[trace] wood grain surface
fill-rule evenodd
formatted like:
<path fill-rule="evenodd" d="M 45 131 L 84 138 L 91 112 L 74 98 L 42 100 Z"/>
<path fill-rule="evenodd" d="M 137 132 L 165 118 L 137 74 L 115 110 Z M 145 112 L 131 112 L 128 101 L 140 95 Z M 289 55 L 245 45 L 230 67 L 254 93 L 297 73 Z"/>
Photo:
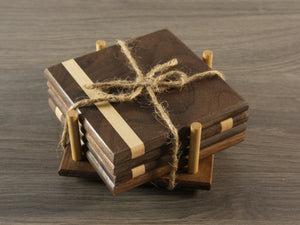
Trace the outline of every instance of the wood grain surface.
<path fill-rule="evenodd" d="M 119 194 L 122 192 L 133 188 L 145 183 L 146 178 L 136 178 L 128 182 L 124 182 L 134 177 L 133 172 L 133 168 L 125 170 L 119 174 L 113 175 L 102 157 L 104 156 L 101 151 L 98 145 L 96 145 L 92 138 L 85 134 L 85 141 L 81 141 L 86 144 L 87 150 L 85 148 L 87 159 L 92 160 L 91 163 L 99 174 L 99 175 L 106 184 L 109 190 L 110 190 L 115 194 Z M 201 171 L 194 177 L 190 177 L 191 181 L 196 179 L 198 176 L 198 181 L 200 186 L 197 185 L 197 182 L 192 182 L 188 184 L 189 188 L 192 185 L 200 187 L 202 187 L 204 182 L 206 187 L 208 182 L 210 188 L 213 165 L 211 154 L 216 153 L 239 143 L 245 140 L 245 133 L 243 132 L 246 128 L 245 123 L 227 130 L 201 142 L 204 144 L 201 148 L 200 160 L 201 159 L 206 162 L 211 162 L 206 166 L 202 166 L 202 170 L 207 170 L 209 166 L 209 172 Z M 60 164 L 59 174 L 64 176 L 91 177 L 90 165 L 81 161 L 74 162 L 70 156 L 70 153 L 66 149 L 67 153 L 64 153 Z M 170 155 L 163 155 L 157 160 L 148 160 L 145 164 L 141 164 L 149 175 L 143 175 L 151 181 L 155 178 L 152 174 L 157 174 L 157 176 L 165 175 L 165 169 L 162 170 L 158 169 L 159 172 L 152 173 L 152 170 L 156 168 L 165 166 L 170 160 Z M 179 164 L 178 172 L 181 172 L 182 167 L 187 165 L 187 158 L 182 156 L 182 159 Z M 177 186 L 185 187 L 184 181 L 189 178 L 185 178 L 181 176 L 181 178 L 177 177 L 176 180 L 180 183 L 175 185 Z M 56 111 L 56 107 L 53 101 L 49 98 L 49 105 L 52 111 Z M 66 121 L 63 114 L 59 118 L 60 121 Z M 207 176 L 210 176 L 207 183 L 207 179 L 202 179 L 203 177 L 207 178 Z M 168 151 L 165 148 L 161 154 Z M 82 137 L 83 133 L 84 132 L 80 132 Z M 211 159 L 205 160 L 206 157 Z M 165 179 L 168 184 L 168 179 Z M 223 138 L 219 135 L 225 136 Z M 151 153 L 155 151 L 154 149 Z M 208 145 L 208 147 L 204 147 Z"/>
<path fill-rule="evenodd" d="M 149 102 L 149 94 L 144 98 L 138 98 L 134 101 L 119 103 L 112 103 L 108 105 L 100 106 L 83 107 L 78 110 L 86 120 L 86 130 L 91 129 L 97 138 L 95 139 L 106 154 L 116 166 L 130 160 L 136 160 L 139 156 L 146 155 L 151 151 L 164 145 L 169 139 L 169 130 L 153 114 L 153 107 Z M 188 129 L 191 123 L 195 121 L 201 122 L 204 128 L 238 114 L 248 109 L 247 102 L 217 75 L 205 79 L 194 81 L 180 89 L 174 88 L 162 93 L 156 93 L 158 101 L 167 104 L 170 118 L 179 131 L 179 135 L 184 138 L 188 135 L 181 135 L 181 129 Z M 112 45 L 100 51 L 94 52 L 51 67 L 45 70 L 45 76 L 62 98 L 68 108 L 80 99 L 88 97 L 92 98 L 97 91 L 88 90 L 89 96 L 85 94 L 84 83 L 91 84 L 97 80 L 101 82 L 116 79 L 127 80 L 134 80 L 137 76 L 128 65 L 128 61 L 117 45 Z M 148 67 L 152 68 L 159 64 L 167 61 L 174 57 L 178 60 L 178 65 L 171 69 L 183 71 L 187 76 L 209 70 L 208 66 L 179 40 L 176 36 L 166 29 L 162 29 L 128 41 L 128 47 L 132 49 L 133 54 L 144 75 L 149 71 Z"/>
<path fill-rule="evenodd" d="M 76 1 L 0 0 L 0 94 L 1 98 L 0 123 L 0 224 L 100 224 L 118 224 L 122 223 L 135 224 L 200 224 L 297 224 L 300 220 L 300 113 L 300 76 L 299 72 L 300 48 L 300 1 L 233 1 L 195 1 L 110 1 Z M 94 50 L 96 40 L 101 39 L 106 40 L 108 45 L 112 45 L 116 39 L 124 40 L 163 28 L 169 28 L 193 50 L 200 56 L 206 48 L 214 51 L 213 67 L 225 73 L 228 83 L 244 97 L 250 105 L 247 138 L 243 143 L 215 155 L 215 164 L 211 191 L 186 192 L 180 191 L 170 192 L 152 187 L 139 187 L 115 197 L 110 194 L 103 183 L 94 180 L 62 177 L 57 174 L 61 152 L 57 150 L 61 127 L 47 103 L 47 88 L 43 73 L 44 68 L 75 56 L 85 54 Z"/>

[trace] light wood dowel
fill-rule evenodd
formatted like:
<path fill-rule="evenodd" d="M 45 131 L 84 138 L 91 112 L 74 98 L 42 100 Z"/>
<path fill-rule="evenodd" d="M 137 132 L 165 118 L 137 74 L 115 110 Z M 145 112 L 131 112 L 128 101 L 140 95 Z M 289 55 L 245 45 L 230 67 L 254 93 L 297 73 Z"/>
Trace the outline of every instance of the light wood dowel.
<path fill-rule="evenodd" d="M 104 49 L 106 46 L 106 42 L 103 40 L 97 40 L 96 43 L 96 51 L 98 51 Z"/>
<path fill-rule="evenodd" d="M 201 123 L 197 122 L 195 122 L 191 124 L 190 129 L 190 148 L 189 152 L 188 169 L 188 173 L 194 174 L 198 172 L 199 161 L 200 149 L 201 137 L 202 127 Z"/>
<path fill-rule="evenodd" d="M 67 119 L 69 136 L 71 149 L 72 154 L 72 158 L 74 161 L 78 161 L 81 160 L 81 149 L 79 132 L 78 119 L 78 114 L 76 110 L 72 110 L 67 112 Z"/>
<path fill-rule="evenodd" d="M 203 61 L 211 68 L 212 68 L 213 56 L 213 51 L 209 50 L 205 50 L 204 52 L 203 50 Z"/>

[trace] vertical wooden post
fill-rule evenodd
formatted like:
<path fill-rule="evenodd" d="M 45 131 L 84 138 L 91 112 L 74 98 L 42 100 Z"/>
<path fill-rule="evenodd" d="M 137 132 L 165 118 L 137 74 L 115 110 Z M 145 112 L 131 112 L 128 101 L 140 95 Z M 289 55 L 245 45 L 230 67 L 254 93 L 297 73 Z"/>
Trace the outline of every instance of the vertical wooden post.
<path fill-rule="evenodd" d="M 81 160 L 81 148 L 79 132 L 78 119 L 78 114 L 76 110 L 71 110 L 67 112 L 67 119 L 69 136 L 71 149 L 72 154 L 72 158 L 74 161 L 78 161 Z"/>
<path fill-rule="evenodd" d="M 204 52 L 203 50 L 203 61 L 211 68 L 212 68 L 213 58 L 213 51 L 209 50 L 205 50 Z M 213 161 L 214 159 L 214 154 L 211 155 L 212 159 Z M 223 127 L 222 125 L 222 129 L 223 131 Z M 212 180 L 212 177 L 211 178 Z"/>
<path fill-rule="evenodd" d="M 203 61 L 211 68 L 212 68 L 213 56 L 213 51 L 209 50 L 204 50 L 203 53 Z"/>
<path fill-rule="evenodd" d="M 190 147 L 189 152 L 188 169 L 188 173 L 194 174 L 198 172 L 199 163 L 200 149 L 201 139 L 202 127 L 201 123 L 197 122 L 195 122 L 190 125 Z"/>
<path fill-rule="evenodd" d="M 105 48 L 106 46 L 106 42 L 103 40 L 97 40 L 96 43 L 96 51 L 99 51 Z"/>

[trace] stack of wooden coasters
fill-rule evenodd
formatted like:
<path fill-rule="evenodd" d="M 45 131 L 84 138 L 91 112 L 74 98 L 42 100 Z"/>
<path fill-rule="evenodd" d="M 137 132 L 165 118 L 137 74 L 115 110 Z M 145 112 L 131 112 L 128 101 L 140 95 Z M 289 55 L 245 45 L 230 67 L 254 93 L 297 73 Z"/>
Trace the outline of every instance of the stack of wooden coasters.
<path fill-rule="evenodd" d="M 81 153 L 66 148 L 60 169 L 60 175 L 81 176 L 92 176 L 99 175 L 113 194 L 117 194 L 149 182 L 154 182 L 160 185 L 166 185 L 170 168 L 171 153 L 170 132 L 155 114 L 154 109 L 147 96 L 142 96 L 133 101 L 118 103 L 103 102 L 77 109 L 75 117 L 79 114 L 79 136 Z M 177 187 L 198 188 L 210 188 L 214 154 L 224 149 L 243 141 L 245 137 L 248 104 L 223 80 L 216 75 L 192 82 L 179 89 L 171 89 L 166 92 L 156 94 L 157 99 L 162 102 L 179 133 L 181 146 L 179 167 L 176 181 Z M 46 68 L 45 75 L 48 81 L 49 105 L 61 122 L 71 118 L 69 108 L 81 99 L 97 98 L 98 92 L 85 87 L 98 81 L 131 80 L 136 79 L 136 74 L 128 64 L 128 60 L 122 52 L 119 45 L 114 45 L 106 48 L 103 42 L 98 45 L 98 51 Z M 174 58 L 178 59 L 178 65 L 174 69 L 182 71 L 189 76 L 201 72 L 210 70 L 211 62 L 204 62 L 168 30 L 161 30 L 126 42 L 141 71 L 145 74 L 156 65 L 164 63 Z M 194 143 L 196 151 L 191 156 L 190 143 Z"/>

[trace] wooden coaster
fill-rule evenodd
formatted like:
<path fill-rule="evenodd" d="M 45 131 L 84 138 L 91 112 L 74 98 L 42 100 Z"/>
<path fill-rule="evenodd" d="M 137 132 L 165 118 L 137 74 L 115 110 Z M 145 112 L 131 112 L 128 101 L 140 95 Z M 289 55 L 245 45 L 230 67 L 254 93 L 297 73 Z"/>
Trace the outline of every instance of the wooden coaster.
<path fill-rule="evenodd" d="M 188 171 L 188 167 L 184 168 L 184 170 L 177 173 L 176 178 L 176 187 L 174 188 L 189 189 L 205 189 L 209 190 L 211 188 L 214 160 L 214 155 L 211 155 L 207 157 L 200 160 L 199 165 L 199 169 L 197 173 L 195 174 L 189 174 Z M 154 184 L 163 187 L 167 187 L 169 182 L 168 175 L 166 175 L 152 182 Z"/>
<path fill-rule="evenodd" d="M 117 194 L 161 177 L 171 171 L 167 160 L 163 166 L 159 165 L 153 167 L 152 171 L 147 171 L 146 163 L 150 161 L 148 157 L 153 151 L 164 152 L 162 148 L 168 143 L 170 131 L 153 116 L 153 106 L 145 100 L 117 103 L 101 102 L 88 107 L 80 107 L 77 111 L 81 117 L 87 143 L 93 140 L 102 152 L 93 152 L 90 148 L 86 150 L 86 158 L 113 193 Z M 231 88 L 218 76 L 213 76 L 208 78 L 195 81 L 181 89 L 173 89 L 163 93 L 156 93 L 161 102 L 168 102 L 168 110 L 173 123 L 180 133 L 181 138 L 188 140 L 188 133 L 182 132 L 194 122 L 201 123 L 204 137 L 207 130 L 220 133 L 207 138 L 201 138 L 201 150 L 200 157 L 205 158 L 224 148 L 230 137 L 236 137 L 246 129 L 245 123 L 234 128 L 234 117 L 246 111 L 249 104 Z M 87 86 L 92 85 L 98 81 L 109 81 L 117 79 L 126 80 L 134 80 L 138 76 L 128 65 L 128 57 L 120 51 L 120 46 L 116 45 L 104 49 L 104 43 L 98 43 L 98 51 L 79 57 L 71 59 L 45 69 L 45 76 L 57 91 L 57 95 L 61 97 L 67 110 L 79 100 L 88 98 L 93 99 L 98 98 L 98 90 L 90 90 Z M 179 62 L 172 69 L 179 69 L 188 76 L 209 70 L 212 64 L 212 57 L 205 57 L 211 59 L 204 62 L 189 49 L 173 34 L 167 30 L 162 30 L 127 41 L 128 48 L 135 50 L 130 52 L 137 63 L 137 67 L 142 68 L 137 73 L 147 74 L 147 68 L 153 68 L 161 62 L 167 62 L 174 58 Z M 142 164 L 130 169 L 134 170 L 130 179 L 119 183 L 108 176 L 109 171 L 114 170 L 109 174 L 120 178 L 124 175 L 117 175 L 124 167 L 144 156 Z M 71 127 L 76 124 L 75 119 L 68 122 L 70 128 L 69 132 L 74 160 L 78 160 L 81 156 L 80 151 L 76 151 L 81 133 Z M 208 129 L 214 124 L 218 124 L 216 129 Z M 193 166 L 198 167 L 198 162 L 194 162 Z M 108 171 L 104 166 L 108 167 L 113 165 Z M 89 141 L 88 134 L 92 137 Z"/>
<path fill-rule="evenodd" d="M 193 175 L 185 173 L 185 171 L 181 171 L 181 173 L 178 173 L 177 181 L 177 188 L 181 188 L 188 189 L 186 188 L 201 189 L 209 189 L 211 185 L 212 172 L 213 166 L 213 156 L 206 151 L 213 152 L 214 153 L 229 147 L 243 140 L 244 136 L 239 134 L 235 139 L 226 139 L 222 141 L 203 149 L 202 151 L 200 168 L 199 173 Z M 67 176 L 95 177 L 98 177 L 93 169 L 91 174 L 90 165 L 87 161 L 83 161 L 75 162 L 71 159 L 71 155 L 69 149 L 66 151 L 59 170 L 60 175 Z M 99 169 L 105 178 L 108 183 L 114 183 L 106 170 L 104 174 L 104 170 L 103 166 Z M 163 178 L 161 178 L 156 181 L 155 180 L 155 184 L 161 186 L 165 186 L 168 181 L 167 175 Z M 55 111 L 55 104 L 49 98 L 49 104 L 51 108 Z M 60 120 L 64 119 L 64 115 L 61 113 L 57 115 Z M 182 159 L 185 165 L 188 163 L 184 162 L 188 159 L 186 157 Z M 119 186 L 115 182 L 114 186 Z M 94 162 L 97 164 L 98 159 Z M 116 191 L 112 187 L 113 192 Z M 94 158 L 95 156 L 90 155 Z M 123 183 L 128 183 L 124 181 Z"/>
<path fill-rule="evenodd" d="M 148 173 L 115 186 L 111 183 L 107 176 L 104 172 L 100 165 L 92 158 L 92 156 L 88 150 L 87 155 L 89 157 L 90 162 L 94 163 L 93 167 L 97 168 L 97 172 L 101 178 L 106 184 L 110 191 L 115 195 L 145 183 L 145 180 L 150 179 L 155 180 L 159 179 L 157 184 L 164 186 L 167 181 L 167 175 L 169 171 L 169 167 L 164 167 L 158 168 Z M 211 155 L 200 154 L 199 173 L 191 175 L 184 172 L 179 174 L 177 178 L 178 182 L 177 188 L 210 189 L 212 177 L 213 161 L 213 156 Z M 71 154 L 69 149 L 67 149 L 62 160 L 59 171 L 59 175 L 69 176 L 96 177 L 96 172 L 91 170 L 90 165 L 85 161 L 74 162 L 72 159 Z M 243 132 L 232 137 L 208 147 L 207 148 L 213 149 L 213 152 L 217 152 L 227 148 L 235 145 L 243 141 L 247 135 Z"/>
<path fill-rule="evenodd" d="M 126 161 L 130 161 L 147 154 L 151 151 L 160 147 L 169 141 L 169 130 L 157 120 L 153 114 L 154 110 L 152 105 L 145 99 L 139 101 L 125 102 L 118 104 L 99 104 L 88 107 L 81 107 L 78 111 L 87 122 L 90 127 L 89 133 L 95 135 L 104 152 L 114 165 L 118 166 Z M 162 102 L 167 102 L 169 114 L 175 126 L 179 131 L 196 121 L 202 124 L 204 133 L 207 127 L 239 114 L 247 110 L 249 106 L 244 99 L 219 77 L 215 76 L 193 82 L 181 89 L 172 89 L 167 92 L 157 94 L 157 98 Z M 96 98 L 99 93 L 95 90 L 86 89 L 85 85 L 94 83 L 98 81 L 111 81 L 117 79 L 126 80 L 134 80 L 137 76 L 128 65 L 128 61 L 118 45 L 116 45 L 79 57 L 71 59 L 45 69 L 45 75 L 47 79 L 55 88 L 66 104 L 68 109 L 80 99 L 89 98 Z M 190 76 L 197 73 L 206 71 L 210 69 L 201 59 L 189 49 L 173 34 L 167 30 L 162 30 L 127 41 L 129 48 L 133 50 L 133 56 L 144 74 L 148 72 L 146 68 L 152 68 L 162 62 L 167 62 L 175 57 L 180 64 L 172 67 L 173 70 L 179 69 Z"/>
<path fill-rule="evenodd" d="M 80 161 L 75 161 L 72 159 L 70 146 L 68 145 L 64 153 L 61 161 L 60 166 L 58 171 L 59 175 L 64 176 L 83 177 L 85 177 L 100 178 L 94 169 L 86 159 L 87 158 L 84 158 Z"/>
<path fill-rule="evenodd" d="M 129 161 L 125 164 L 121 164 L 116 167 L 112 163 L 106 156 L 102 150 L 102 149 L 90 132 L 86 131 L 84 134 L 86 140 L 86 144 L 91 146 L 90 151 L 99 153 L 98 159 L 101 158 L 103 162 L 102 161 L 102 165 L 111 176 L 118 176 L 125 171 L 143 164 L 156 160 L 161 157 L 166 153 L 167 149 L 165 149 L 162 152 L 161 149 L 155 149 L 147 154 L 134 160 Z M 246 113 L 242 113 L 232 118 L 233 123 L 233 127 L 226 131 L 221 132 L 221 127 L 220 123 L 215 124 L 207 128 L 203 133 L 202 138 L 205 138 L 202 140 L 201 149 L 202 149 L 213 144 L 226 139 L 232 136 L 245 130 L 246 126 L 245 122 L 248 118 Z M 48 90 L 50 99 L 49 100 L 49 104 L 51 108 L 59 119 L 60 121 L 64 121 L 65 114 L 67 110 L 63 104 L 62 100 L 59 100 L 58 96 L 53 93 L 51 89 Z M 189 139 L 182 139 L 181 143 L 183 147 L 189 145 Z M 188 130 L 182 130 L 187 136 Z M 206 135 L 209 133 L 211 135 Z M 94 149 L 96 151 L 91 151 Z"/>
<path fill-rule="evenodd" d="M 124 168 L 128 168 L 127 170 L 123 170 L 123 172 L 116 174 L 112 174 L 115 173 L 111 170 L 115 167 L 110 168 L 108 162 L 110 161 L 104 160 L 106 155 L 101 154 L 101 158 L 97 154 L 101 153 L 100 149 L 101 148 L 94 143 L 92 138 L 87 138 L 89 137 L 87 133 L 85 133 L 85 143 L 87 147 L 91 152 L 96 160 L 101 166 L 105 172 L 107 176 L 114 185 L 124 182 L 144 173 L 148 173 L 153 169 L 167 165 L 170 159 L 167 155 L 162 155 L 158 158 L 148 158 L 149 160 L 131 168 L 127 167 L 129 165 L 124 165 L 123 169 Z M 239 126 L 233 128 L 227 131 L 222 134 L 221 133 L 214 136 L 215 137 L 207 138 L 213 140 L 209 146 L 217 143 L 224 139 L 225 141 L 229 137 L 233 136 L 235 134 L 242 132 L 245 128 L 240 129 Z M 49 104 L 51 108 L 55 113 L 60 111 L 54 103 L 50 97 Z M 60 121 L 64 121 L 64 113 L 56 113 Z M 205 153 L 206 151 L 204 146 L 202 154 L 206 154 L 206 156 L 209 156 L 214 153 L 209 154 Z M 224 138 L 219 139 L 218 136 L 225 134 Z M 184 165 L 188 164 L 184 159 Z M 166 150 L 160 152 L 165 152 L 169 149 L 164 149 Z M 204 139 L 203 142 L 207 142 Z M 137 174 L 136 171 L 140 171 Z M 149 151 L 148 156 L 150 152 Z"/>
<path fill-rule="evenodd" d="M 176 188 L 191 189 L 210 189 L 212 181 L 212 177 L 214 161 L 214 155 L 212 155 L 200 160 L 199 165 L 199 172 L 196 174 L 187 174 L 186 169 L 183 171 L 178 173 L 176 179 Z M 90 178 L 99 178 L 97 173 L 86 159 L 82 159 L 81 161 L 76 161 L 72 160 L 70 146 L 68 146 L 64 153 L 58 172 L 62 176 L 68 176 Z M 166 175 L 150 183 L 163 187 L 166 187 L 168 184 L 168 175 Z"/>

